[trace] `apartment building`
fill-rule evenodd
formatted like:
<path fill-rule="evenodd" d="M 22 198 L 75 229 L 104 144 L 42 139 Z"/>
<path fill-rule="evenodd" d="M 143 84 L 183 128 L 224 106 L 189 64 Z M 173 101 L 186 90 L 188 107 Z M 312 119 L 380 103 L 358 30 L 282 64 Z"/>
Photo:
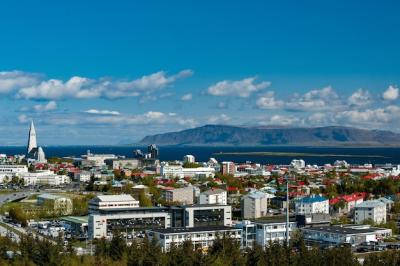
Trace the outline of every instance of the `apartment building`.
<path fill-rule="evenodd" d="M 202 204 L 215 204 L 226 205 L 227 203 L 227 193 L 225 190 L 221 189 L 211 189 L 200 193 L 199 203 Z"/>

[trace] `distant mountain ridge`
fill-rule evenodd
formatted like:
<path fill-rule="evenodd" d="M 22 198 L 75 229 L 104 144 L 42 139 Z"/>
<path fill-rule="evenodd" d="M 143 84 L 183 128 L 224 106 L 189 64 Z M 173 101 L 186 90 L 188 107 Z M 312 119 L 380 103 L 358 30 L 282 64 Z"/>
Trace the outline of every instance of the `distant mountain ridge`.
<path fill-rule="evenodd" d="M 219 145 L 240 146 L 252 146 L 256 145 L 265 146 L 271 145 L 288 146 L 330 146 L 334 145 L 343 146 L 354 146 L 358 145 L 369 146 L 400 146 L 400 134 L 389 131 L 377 130 L 371 130 L 339 126 L 332 126 L 308 128 L 296 127 L 247 127 L 223 125 L 206 125 L 204 126 L 180 131 L 154 135 L 144 137 L 139 143 L 144 145 L 154 143 L 160 145 L 206 145 L 215 146 Z"/>

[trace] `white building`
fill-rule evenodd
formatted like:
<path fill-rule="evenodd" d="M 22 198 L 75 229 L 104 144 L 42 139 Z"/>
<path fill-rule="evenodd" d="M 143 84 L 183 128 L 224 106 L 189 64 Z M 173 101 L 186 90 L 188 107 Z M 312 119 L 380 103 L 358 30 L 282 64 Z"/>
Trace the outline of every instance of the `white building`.
<path fill-rule="evenodd" d="M 227 203 L 227 193 L 225 190 L 219 189 L 211 189 L 204 192 L 200 193 L 200 197 L 199 202 L 201 204 L 213 204 L 226 205 Z"/>
<path fill-rule="evenodd" d="M 34 172 L 30 173 L 27 173 L 21 174 L 21 178 L 25 179 L 24 180 L 24 184 L 27 186 L 32 185 L 44 185 L 57 186 L 66 184 L 70 183 L 70 179 L 68 176 L 64 175 L 58 175 L 53 172 L 54 171 L 46 170 L 43 170 Z"/>
<path fill-rule="evenodd" d="M 182 168 L 182 172 L 184 177 L 197 178 L 206 178 L 211 177 L 212 179 L 215 175 L 215 169 L 211 167 L 198 167 L 196 168 Z"/>
<path fill-rule="evenodd" d="M 286 223 L 285 219 L 277 219 L 275 220 L 268 220 L 262 221 L 258 220 L 254 222 L 256 226 L 256 241 L 259 245 L 263 247 L 267 246 L 270 242 L 274 242 L 276 241 L 282 243 L 286 240 Z M 296 221 L 291 220 L 289 223 L 289 241 L 293 231 L 297 229 Z"/>
<path fill-rule="evenodd" d="M 295 159 L 291 161 L 290 165 L 292 168 L 299 169 L 304 169 L 305 167 L 305 161 L 301 159 L 300 160 L 296 159 Z"/>
<path fill-rule="evenodd" d="M 106 211 L 121 210 L 128 210 L 134 208 L 138 208 L 139 206 L 139 201 L 135 200 L 131 195 L 126 194 L 123 194 L 119 195 L 99 195 L 89 201 L 89 212 L 92 213 L 96 213 Z"/>
<path fill-rule="evenodd" d="M 85 160 L 82 160 L 82 165 L 85 166 L 101 167 L 106 165 L 105 161 L 108 160 L 116 159 L 118 158 L 116 155 L 112 154 L 93 154 L 88 151 L 86 155 L 82 155 L 82 158 Z"/>
<path fill-rule="evenodd" d="M 262 217 L 267 215 L 268 209 L 268 202 L 269 198 L 267 194 L 259 191 L 254 191 L 256 192 L 251 192 L 248 194 L 242 197 L 241 207 L 242 209 L 242 215 L 244 219 L 254 219 Z"/>
<path fill-rule="evenodd" d="M 28 173 L 28 169 L 26 165 L 10 165 L 6 164 L 8 165 L 0 165 L 0 183 L 3 183 L 6 176 L 10 179 L 14 176 L 20 176 L 23 174 Z"/>
<path fill-rule="evenodd" d="M 309 214 L 322 213 L 329 214 L 329 200 L 326 198 L 319 195 L 310 195 L 312 196 L 305 197 L 295 201 L 295 210 L 296 214 L 305 214 L 305 215 Z"/>
<path fill-rule="evenodd" d="M 190 240 L 193 245 L 193 249 L 201 249 L 206 252 L 210 247 L 212 247 L 215 240 L 225 235 L 225 236 L 237 241 L 240 242 L 241 238 L 241 230 L 236 228 L 221 226 L 208 226 L 210 227 L 190 228 L 180 228 L 158 229 L 148 230 L 149 239 L 156 238 L 163 252 L 168 251 L 172 244 L 176 246 L 182 245 L 185 241 Z"/>
<path fill-rule="evenodd" d="M 186 177 L 197 178 L 205 177 L 206 178 L 210 177 L 214 177 L 215 173 L 215 169 L 210 167 L 185 168 L 180 165 L 170 165 L 167 163 L 161 165 L 160 174 L 165 178 L 182 178 Z"/>
<path fill-rule="evenodd" d="M 391 229 L 372 227 L 368 225 L 347 225 L 345 226 L 322 226 L 302 228 L 301 230 L 304 240 L 314 243 L 318 242 L 319 243 L 328 244 L 336 246 L 342 244 L 346 244 L 355 245 L 360 244 L 366 242 L 376 242 L 392 235 L 392 231 Z"/>
<path fill-rule="evenodd" d="M 195 157 L 192 155 L 185 155 L 183 158 L 183 162 L 186 163 L 195 163 Z"/>
<path fill-rule="evenodd" d="M 162 163 L 160 170 L 160 174 L 165 178 L 171 178 L 169 179 L 176 178 L 182 178 L 184 177 L 183 172 L 183 167 L 180 165 L 170 165 L 167 163 L 163 164 Z"/>
<path fill-rule="evenodd" d="M 354 221 L 356 224 L 360 224 L 367 220 L 370 220 L 377 224 L 382 223 L 386 223 L 386 217 L 387 213 L 386 208 L 386 204 L 378 200 L 368 200 L 370 201 L 365 201 L 355 206 Z"/>

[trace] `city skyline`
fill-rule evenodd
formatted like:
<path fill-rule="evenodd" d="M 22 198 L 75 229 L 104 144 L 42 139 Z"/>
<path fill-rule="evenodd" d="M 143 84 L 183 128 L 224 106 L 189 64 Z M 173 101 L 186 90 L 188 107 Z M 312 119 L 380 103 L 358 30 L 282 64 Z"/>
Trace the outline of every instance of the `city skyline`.
<path fill-rule="evenodd" d="M 110 2 L 102 1 L 96 4 L 73 1 L 63 3 L 43 2 L 40 6 L 26 1 L 1 4 L 3 12 L 0 22 L 4 29 L 0 39 L 0 60 L 1 145 L 26 145 L 26 131 L 34 120 L 42 145 L 101 144 L 133 143 L 146 135 L 180 130 L 207 124 L 309 126 L 343 125 L 371 129 L 383 129 L 399 132 L 400 118 L 399 96 L 400 68 L 396 64 L 400 58 L 398 28 L 400 24 L 395 14 L 400 5 L 395 1 L 388 1 L 383 4 L 370 1 L 340 1 L 330 4 L 311 1 L 300 4 L 293 1 L 282 4 L 253 1 L 247 4 L 227 1 L 194 3 L 151 1 L 146 3 Z"/>

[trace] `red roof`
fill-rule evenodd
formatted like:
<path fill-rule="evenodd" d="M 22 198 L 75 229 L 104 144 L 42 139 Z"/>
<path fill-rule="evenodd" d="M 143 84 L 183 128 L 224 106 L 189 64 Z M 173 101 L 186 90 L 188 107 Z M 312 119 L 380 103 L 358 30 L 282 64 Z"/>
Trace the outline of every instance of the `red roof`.
<path fill-rule="evenodd" d="M 348 203 L 351 202 L 356 201 L 362 199 L 364 199 L 367 195 L 367 193 L 363 192 L 358 192 L 354 193 L 351 193 L 353 194 L 339 196 L 329 200 L 330 205 L 336 204 L 337 203 L 342 200 Z"/>

